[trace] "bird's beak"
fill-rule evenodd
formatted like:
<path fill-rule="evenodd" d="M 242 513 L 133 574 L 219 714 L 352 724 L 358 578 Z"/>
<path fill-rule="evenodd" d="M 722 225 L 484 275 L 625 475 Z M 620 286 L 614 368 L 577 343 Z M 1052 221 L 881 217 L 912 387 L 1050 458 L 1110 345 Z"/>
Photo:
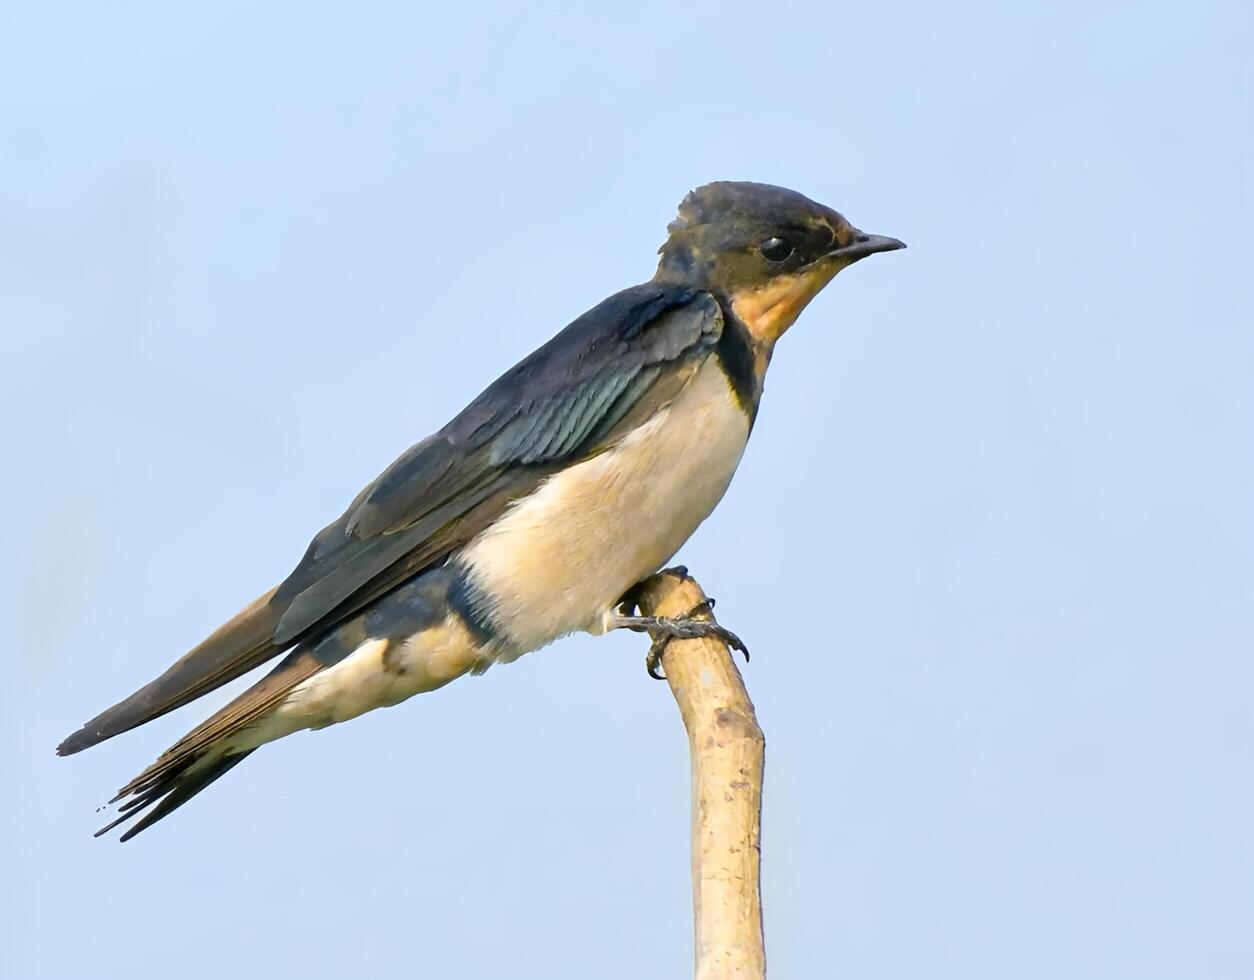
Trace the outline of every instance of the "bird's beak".
<path fill-rule="evenodd" d="M 853 262 L 872 254 L 905 248 L 905 243 L 892 237 L 867 234 L 859 230 L 850 244 L 830 251 L 829 256 L 841 258 L 847 263 Z"/>

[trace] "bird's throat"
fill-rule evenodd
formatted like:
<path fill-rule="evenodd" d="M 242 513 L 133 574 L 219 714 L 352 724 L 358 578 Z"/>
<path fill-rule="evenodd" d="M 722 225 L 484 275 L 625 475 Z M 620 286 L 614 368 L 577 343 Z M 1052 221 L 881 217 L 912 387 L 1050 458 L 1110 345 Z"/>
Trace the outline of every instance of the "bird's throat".
<path fill-rule="evenodd" d="M 731 295 L 731 307 L 737 318 L 744 324 L 752 339 L 755 347 L 766 351 L 767 359 L 775 343 L 796 320 L 806 306 L 836 274 L 838 267 L 824 265 L 802 272 L 778 276 L 763 285 L 736 291 Z"/>

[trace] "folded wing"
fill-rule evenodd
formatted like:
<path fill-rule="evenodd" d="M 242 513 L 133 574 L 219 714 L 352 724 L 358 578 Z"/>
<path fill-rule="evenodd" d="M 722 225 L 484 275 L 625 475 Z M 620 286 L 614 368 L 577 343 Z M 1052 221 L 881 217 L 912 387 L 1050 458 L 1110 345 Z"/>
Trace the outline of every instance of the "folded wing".
<path fill-rule="evenodd" d="M 617 293 L 572 323 L 556 337 L 507 372 L 438 433 L 411 448 L 359 494 L 343 515 L 316 535 L 299 565 L 280 586 L 258 599 L 148 685 L 89 722 L 59 745 L 58 754 L 72 754 L 151 720 L 221 686 L 302 641 L 315 638 L 424 569 L 440 563 L 556 470 L 595 454 L 666 405 L 716 345 L 724 323 L 718 303 L 707 293 L 671 284 L 649 283 Z"/>

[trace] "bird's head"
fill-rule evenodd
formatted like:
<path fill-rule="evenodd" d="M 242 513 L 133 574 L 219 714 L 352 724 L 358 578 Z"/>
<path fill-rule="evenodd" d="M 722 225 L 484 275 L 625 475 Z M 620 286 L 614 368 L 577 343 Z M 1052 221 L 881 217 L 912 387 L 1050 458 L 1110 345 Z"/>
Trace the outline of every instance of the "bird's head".
<path fill-rule="evenodd" d="M 707 288 L 729 305 L 759 345 L 769 349 L 807 304 L 841 269 L 869 255 L 906 247 L 897 239 L 863 233 L 835 211 L 786 188 L 747 182 L 714 182 L 693 190 L 681 203 L 677 218 L 668 226 L 669 238 L 659 250 L 661 257 L 656 278 Z"/>

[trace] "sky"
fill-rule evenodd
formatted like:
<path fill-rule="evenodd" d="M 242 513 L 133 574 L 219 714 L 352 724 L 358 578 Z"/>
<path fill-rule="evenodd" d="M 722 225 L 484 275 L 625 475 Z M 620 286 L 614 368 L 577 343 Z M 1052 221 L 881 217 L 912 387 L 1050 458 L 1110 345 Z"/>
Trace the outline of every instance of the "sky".
<path fill-rule="evenodd" d="M 646 279 L 680 197 L 710 179 L 753 179 L 792 187 L 909 246 L 849 268 L 812 304 L 778 348 L 752 442 L 728 496 L 680 554 L 755 654 L 744 675 L 768 741 L 762 879 L 769 962 L 774 977 L 1244 980 L 1254 974 L 1254 598 L 1254 316 L 1248 4 L 395 5 L 10 3 L 0 10 L 0 415 L 8 522 L 0 597 L 7 628 L 0 705 L 0 976 L 22 980 L 274 977 L 658 978 L 686 976 L 691 963 L 687 743 L 669 692 L 646 676 L 641 636 L 577 637 L 384 712 L 268 746 L 173 817 L 127 845 L 93 837 L 99 804 L 239 685 L 77 757 L 54 758 L 61 737 L 153 676 L 294 566 L 311 536 L 404 448 L 438 428 L 494 377 L 607 294 Z"/>

